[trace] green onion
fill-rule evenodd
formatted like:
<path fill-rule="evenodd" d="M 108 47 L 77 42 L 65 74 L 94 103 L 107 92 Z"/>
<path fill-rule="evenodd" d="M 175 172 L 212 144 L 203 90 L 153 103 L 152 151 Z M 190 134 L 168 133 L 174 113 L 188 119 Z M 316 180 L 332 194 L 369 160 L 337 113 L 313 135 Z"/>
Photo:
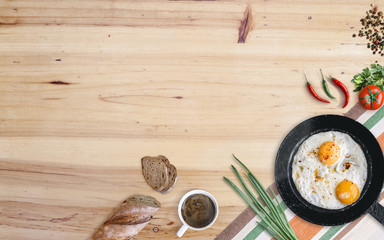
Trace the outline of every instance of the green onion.
<path fill-rule="evenodd" d="M 257 214 L 262 221 L 258 223 L 273 237 L 278 240 L 298 240 L 286 217 L 283 209 L 281 205 L 278 201 L 274 192 L 270 189 L 274 197 L 275 201 L 270 197 L 267 191 L 259 181 L 249 169 L 238 159 L 233 155 L 236 160 L 243 168 L 246 172 L 245 177 L 250 183 L 253 188 L 258 194 L 265 205 L 265 208 L 263 205 L 252 192 L 237 169 L 232 164 L 232 168 L 240 181 L 245 191 L 245 193 L 236 186 L 232 181 L 225 177 L 223 177 L 230 185 Z"/>

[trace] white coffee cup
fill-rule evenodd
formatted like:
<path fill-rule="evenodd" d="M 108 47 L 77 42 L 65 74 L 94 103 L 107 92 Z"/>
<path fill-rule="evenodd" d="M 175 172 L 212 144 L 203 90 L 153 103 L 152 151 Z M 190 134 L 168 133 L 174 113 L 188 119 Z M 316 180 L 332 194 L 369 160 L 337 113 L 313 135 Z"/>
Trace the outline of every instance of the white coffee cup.
<path fill-rule="evenodd" d="M 181 199 L 178 206 L 178 214 L 180 219 L 183 224 L 181 228 L 177 231 L 177 236 L 180 237 L 189 229 L 196 230 L 203 230 L 209 228 L 216 220 L 217 219 L 219 210 L 217 201 L 216 200 L 211 194 L 203 190 L 192 190 L 184 195 Z M 182 215 L 182 207 L 187 198 L 195 194 L 201 194 L 206 196 L 210 198 L 214 205 L 215 209 L 215 215 L 210 223 L 203 227 L 199 228 L 194 227 L 189 225 L 184 219 Z"/>

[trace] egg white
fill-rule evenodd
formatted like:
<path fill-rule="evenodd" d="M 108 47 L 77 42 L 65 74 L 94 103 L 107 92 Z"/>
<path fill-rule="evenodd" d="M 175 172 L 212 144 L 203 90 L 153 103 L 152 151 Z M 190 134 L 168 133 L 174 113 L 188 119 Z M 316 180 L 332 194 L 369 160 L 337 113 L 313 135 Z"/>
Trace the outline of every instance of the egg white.
<path fill-rule="evenodd" d="M 335 131 L 329 131 L 312 135 L 302 143 L 294 157 L 292 165 L 292 177 L 297 189 L 303 198 L 312 204 L 319 207 L 329 209 L 340 209 L 348 206 L 341 203 L 336 197 L 335 190 L 338 184 L 344 179 L 349 180 L 355 183 L 359 189 L 361 194 L 367 178 L 367 162 L 364 154 L 360 146 L 347 134 Z M 338 161 L 332 165 L 324 165 L 318 158 L 318 151 L 323 142 L 333 141 L 340 147 L 341 155 Z"/>

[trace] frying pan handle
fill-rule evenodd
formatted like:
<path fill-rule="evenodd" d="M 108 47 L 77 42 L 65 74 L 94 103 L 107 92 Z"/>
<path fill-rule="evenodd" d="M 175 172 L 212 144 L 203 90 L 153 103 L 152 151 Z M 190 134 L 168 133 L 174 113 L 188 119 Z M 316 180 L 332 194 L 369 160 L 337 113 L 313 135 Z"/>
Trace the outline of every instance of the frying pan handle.
<path fill-rule="evenodd" d="M 384 226 L 384 207 L 377 201 L 376 200 L 369 210 L 369 213 L 379 222 Z"/>

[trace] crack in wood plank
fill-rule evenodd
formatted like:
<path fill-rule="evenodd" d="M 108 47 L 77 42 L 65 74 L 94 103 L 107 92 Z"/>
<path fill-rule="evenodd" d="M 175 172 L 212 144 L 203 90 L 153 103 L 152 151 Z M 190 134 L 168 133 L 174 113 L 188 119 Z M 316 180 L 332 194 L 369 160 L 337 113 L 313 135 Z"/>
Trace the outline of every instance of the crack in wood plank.
<path fill-rule="evenodd" d="M 252 30 L 253 21 L 252 14 L 252 10 L 250 6 L 251 5 L 248 5 L 244 13 L 244 15 L 240 25 L 239 30 L 238 43 L 245 43 L 247 37 L 249 32 Z"/>
<path fill-rule="evenodd" d="M 73 214 L 67 217 L 57 218 L 53 218 L 49 221 L 53 223 L 65 222 L 70 220 L 74 218 L 78 215 L 78 213 L 74 213 L 76 214 Z"/>
<path fill-rule="evenodd" d="M 141 97 L 160 98 L 172 98 L 180 100 L 184 98 L 183 96 L 176 96 L 170 97 L 166 96 L 154 95 L 120 95 L 116 96 L 112 96 L 104 97 L 99 96 L 99 99 L 105 102 L 112 103 L 123 104 L 141 106 L 149 106 L 145 104 L 142 104 L 132 103 L 127 100 L 132 97 Z"/>
<path fill-rule="evenodd" d="M 48 82 L 51 84 L 60 85 L 70 85 L 71 83 L 58 80 L 56 80 Z"/>

